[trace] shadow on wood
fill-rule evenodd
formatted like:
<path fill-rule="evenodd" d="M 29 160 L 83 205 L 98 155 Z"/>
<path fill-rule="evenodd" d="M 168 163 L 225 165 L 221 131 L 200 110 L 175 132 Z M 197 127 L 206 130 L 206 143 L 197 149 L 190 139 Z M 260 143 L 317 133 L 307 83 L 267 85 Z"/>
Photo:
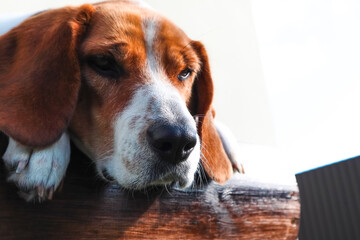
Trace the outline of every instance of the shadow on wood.
<path fill-rule="evenodd" d="M 74 150 L 63 188 L 60 193 L 56 193 L 53 200 L 41 204 L 27 203 L 18 197 L 16 187 L 6 183 L 6 172 L 2 160 L 0 166 L 0 235 L 2 240 L 9 239 L 252 239 L 296 239 L 299 225 L 300 206 L 296 187 L 285 187 L 261 184 L 249 181 L 246 177 L 237 174 L 223 186 L 213 183 L 202 189 L 191 192 L 161 189 L 153 189 L 146 192 L 131 192 L 125 191 L 115 185 L 108 185 L 97 179 L 90 163 L 79 151 Z M 0 135 L 0 148 L 4 148 L 4 137 Z"/>

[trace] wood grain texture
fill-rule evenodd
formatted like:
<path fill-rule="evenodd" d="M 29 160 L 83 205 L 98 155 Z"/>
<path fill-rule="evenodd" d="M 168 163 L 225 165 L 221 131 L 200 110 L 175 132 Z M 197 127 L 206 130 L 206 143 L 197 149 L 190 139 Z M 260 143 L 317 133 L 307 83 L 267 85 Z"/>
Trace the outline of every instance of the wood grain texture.
<path fill-rule="evenodd" d="M 55 194 L 54 200 L 40 204 L 28 203 L 18 197 L 16 188 L 6 182 L 6 173 L 2 160 L 0 166 L 0 239 L 153 239 L 296 239 L 298 231 L 300 210 L 299 197 L 296 187 L 285 187 L 261 184 L 249 181 L 246 177 L 237 174 L 223 186 L 212 183 L 200 190 L 189 192 L 161 189 L 153 189 L 146 192 L 132 192 L 124 191 L 116 185 L 107 185 L 101 181 L 96 179 L 92 166 L 82 154 L 75 150 L 72 158 L 62 191 Z M 0 134 L 0 148 L 4 146 L 4 139 Z"/>

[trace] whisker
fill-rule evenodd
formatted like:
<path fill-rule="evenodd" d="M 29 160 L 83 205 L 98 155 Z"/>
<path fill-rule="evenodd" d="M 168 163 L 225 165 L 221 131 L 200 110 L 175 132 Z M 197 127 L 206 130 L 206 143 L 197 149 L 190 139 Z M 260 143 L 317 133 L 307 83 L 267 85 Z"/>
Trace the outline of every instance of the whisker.
<path fill-rule="evenodd" d="M 201 170 L 202 166 L 203 165 L 199 164 L 198 165 L 196 172 L 198 176 L 198 179 L 195 179 L 199 182 L 196 182 L 196 186 L 197 184 L 199 188 L 202 188 L 203 185 L 202 174 Z"/>
<path fill-rule="evenodd" d="M 205 150 L 208 155 L 209 156 L 211 161 L 214 162 L 214 160 L 211 155 L 209 151 L 207 149 L 207 144 L 203 141 L 202 140 L 201 147 L 201 153 L 203 153 L 202 150 Z"/>
<path fill-rule="evenodd" d="M 203 183 L 204 186 L 206 183 L 206 185 L 209 184 L 208 178 L 204 168 L 201 164 L 200 172 L 201 170 L 200 174 L 202 174 L 202 179 L 200 180 L 205 182 L 205 184 Z"/>
<path fill-rule="evenodd" d="M 206 147 L 206 143 L 204 142 L 202 142 L 201 145 L 201 157 L 200 159 L 201 163 L 205 164 L 212 175 L 214 174 L 209 164 L 209 161 L 205 156 L 203 152 L 203 149 L 207 153 L 211 160 L 212 162 L 213 160 L 213 159 L 210 153 L 207 149 Z"/>
<path fill-rule="evenodd" d="M 201 155 L 200 162 L 205 165 L 205 166 L 209 168 L 210 172 L 211 170 L 209 163 L 208 165 L 208 160 L 206 158 L 202 153 Z"/>
<path fill-rule="evenodd" d="M 172 197 L 173 195 L 172 194 L 167 187 L 169 185 L 167 184 L 163 187 L 165 187 L 165 189 L 170 196 Z"/>
<path fill-rule="evenodd" d="M 198 180 L 199 182 L 197 183 L 200 188 L 202 188 L 202 187 L 207 185 L 209 183 L 208 180 L 208 179 L 203 166 L 201 165 L 203 164 L 199 164 L 197 170 L 198 176 Z"/>
<path fill-rule="evenodd" d="M 109 157 L 113 155 L 114 151 L 112 150 L 108 150 L 106 151 L 101 153 L 98 157 L 100 159 L 104 159 Z"/>

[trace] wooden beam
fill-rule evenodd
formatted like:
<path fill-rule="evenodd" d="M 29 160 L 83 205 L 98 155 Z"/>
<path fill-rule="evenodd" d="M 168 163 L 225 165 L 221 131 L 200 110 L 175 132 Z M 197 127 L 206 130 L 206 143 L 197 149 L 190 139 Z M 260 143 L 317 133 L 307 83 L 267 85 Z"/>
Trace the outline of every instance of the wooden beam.
<path fill-rule="evenodd" d="M 60 193 L 56 193 L 53 200 L 41 204 L 27 203 L 18 197 L 16 188 L 6 182 L 6 173 L 3 162 L 0 166 L 0 233 L 1 239 L 252 239 L 296 239 L 299 226 L 300 207 L 297 187 L 286 187 L 263 184 L 251 181 L 246 177 L 237 174 L 223 186 L 211 182 L 205 188 L 187 192 L 163 189 L 154 189 L 142 192 L 126 192 L 116 185 L 107 185 L 100 180 L 96 178 L 92 166 L 84 156 L 75 150 L 68 171 L 63 188 Z"/>

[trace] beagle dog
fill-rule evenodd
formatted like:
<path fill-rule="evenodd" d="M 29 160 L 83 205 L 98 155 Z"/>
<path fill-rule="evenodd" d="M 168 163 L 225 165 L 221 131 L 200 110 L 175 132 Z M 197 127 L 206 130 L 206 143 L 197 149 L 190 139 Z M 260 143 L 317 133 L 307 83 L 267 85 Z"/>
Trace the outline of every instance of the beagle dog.
<path fill-rule="evenodd" d="M 203 169 L 210 178 L 219 183 L 223 183 L 232 176 L 234 170 L 242 171 L 241 165 L 237 163 L 233 144 L 229 142 L 229 135 L 216 126 L 214 119 L 215 113 L 212 107 L 213 86 L 207 54 L 202 43 L 192 40 L 180 29 L 164 17 L 140 3 L 131 1 L 108 1 L 90 5 L 86 4 L 79 7 L 68 7 L 41 12 L 32 16 L 0 37 L 0 130 L 9 137 L 9 143 L 3 159 L 9 171 L 8 181 L 16 183 L 26 200 L 50 200 L 64 177 L 70 158 L 70 140 L 95 163 L 98 174 L 107 180 L 115 182 L 127 189 L 142 189 L 150 186 L 175 184 L 180 188 L 188 188 L 193 182 L 195 173 Z"/>

